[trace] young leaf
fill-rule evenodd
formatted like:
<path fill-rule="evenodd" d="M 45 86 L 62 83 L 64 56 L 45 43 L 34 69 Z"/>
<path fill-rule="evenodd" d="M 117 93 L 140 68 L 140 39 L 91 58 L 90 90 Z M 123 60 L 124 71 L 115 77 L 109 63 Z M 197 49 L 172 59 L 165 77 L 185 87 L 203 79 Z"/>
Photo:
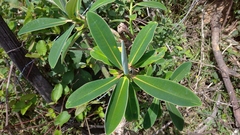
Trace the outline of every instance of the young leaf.
<path fill-rule="evenodd" d="M 120 78 L 118 83 L 113 93 L 109 102 L 109 103 L 106 114 L 105 125 L 105 131 L 107 135 L 111 134 L 116 128 L 121 121 L 125 113 L 126 108 L 128 99 L 128 95 L 129 81 L 127 77 L 125 76 L 121 78 Z"/>
<path fill-rule="evenodd" d="M 151 22 L 141 30 L 134 41 L 134 42 L 131 49 L 129 59 L 129 64 L 132 65 L 136 64 L 138 61 L 143 55 L 146 50 L 147 47 L 151 41 L 153 37 L 155 29 L 156 29 L 157 25 L 157 23 L 155 22 Z"/>
<path fill-rule="evenodd" d="M 56 118 L 54 122 L 54 123 L 57 127 L 58 125 L 61 126 L 65 123 L 70 119 L 71 115 L 67 113 L 69 112 L 66 111 L 64 111 L 60 113 Z"/>
<path fill-rule="evenodd" d="M 89 11 L 94 11 L 100 7 L 106 5 L 115 1 L 116 0 L 98 0 L 94 3 L 93 3 Z"/>
<path fill-rule="evenodd" d="M 125 117 L 127 121 L 129 121 L 138 120 L 139 116 L 140 108 L 139 110 L 139 105 L 135 90 L 134 89 L 132 85 L 133 84 L 130 84 L 129 89 L 129 93 L 127 107 L 125 113 Z"/>
<path fill-rule="evenodd" d="M 148 109 L 148 110 L 144 118 L 143 125 L 144 129 L 148 129 L 148 128 L 152 127 L 156 120 L 160 110 L 160 103 L 158 99 L 154 98 L 152 103 Z"/>
<path fill-rule="evenodd" d="M 60 84 L 56 84 L 52 92 L 51 93 L 51 99 L 55 102 L 57 102 L 60 98 L 62 96 L 63 90 L 63 86 Z"/>
<path fill-rule="evenodd" d="M 140 2 L 135 5 L 146 7 L 155 8 L 156 8 L 164 10 L 168 10 L 167 9 L 164 5 L 159 2 L 151 1 L 147 1 L 143 2 Z"/>
<path fill-rule="evenodd" d="M 147 93 L 154 97 L 159 99 L 165 101 L 181 106 L 200 106 L 201 104 L 201 100 L 189 89 L 177 83 L 167 80 L 159 78 L 141 75 L 138 75 L 134 77 L 133 80 L 139 87 Z"/>
<path fill-rule="evenodd" d="M 122 69 L 121 62 L 120 63 L 121 57 L 121 55 L 118 49 L 116 41 L 109 27 L 105 21 L 98 15 L 96 13 L 92 12 L 89 11 L 87 14 L 87 22 L 91 33 L 95 41 L 99 47 L 100 49 L 106 56 L 109 60 L 111 62 L 117 67 L 120 69 Z"/>
<path fill-rule="evenodd" d="M 178 128 L 177 129 L 181 131 L 183 128 L 184 124 L 184 120 L 181 114 L 177 108 L 175 107 L 176 106 L 170 103 L 166 102 L 166 106 L 172 120 L 174 125 Z"/>
<path fill-rule="evenodd" d="M 94 81 L 87 83 L 72 93 L 69 97 L 66 103 L 66 108 L 72 108 L 83 104 L 94 99 L 95 98 L 99 96 L 110 89 L 112 86 L 118 82 L 118 78 L 116 77 L 110 77 L 110 78 L 99 80 Z"/>
<path fill-rule="evenodd" d="M 186 62 L 184 63 L 177 68 L 172 75 L 170 79 L 171 80 L 176 81 L 174 82 L 179 82 L 181 80 L 185 77 L 188 72 L 189 74 L 192 64 L 191 62 Z"/>
<path fill-rule="evenodd" d="M 49 63 L 52 69 L 53 68 L 56 66 L 56 65 L 61 54 L 62 50 L 66 44 L 66 42 L 71 33 L 75 26 L 75 24 L 73 24 L 68 30 L 55 41 L 54 42 L 50 51 L 48 59 Z"/>
<path fill-rule="evenodd" d="M 69 21 L 68 20 L 64 18 L 59 19 L 49 18 L 39 18 L 37 19 L 32 21 L 26 24 L 22 27 L 18 33 L 18 35 L 20 35 L 34 31 L 40 30 L 48 28 L 57 26 L 65 24 Z"/>
<path fill-rule="evenodd" d="M 126 49 L 124 43 L 123 39 L 122 41 L 121 39 L 121 49 L 122 47 L 121 55 L 121 59 L 123 70 L 125 75 L 128 75 L 129 74 L 128 63 Z"/>
<path fill-rule="evenodd" d="M 93 48 L 94 49 L 90 51 L 90 55 L 95 59 L 101 61 L 106 64 L 110 66 L 112 66 L 111 62 L 108 60 L 108 59 L 103 53 L 98 46 L 96 46 Z"/>
<path fill-rule="evenodd" d="M 47 50 L 47 46 L 44 40 L 40 40 L 40 42 L 39 40 L 36 46 L 36 51 L 37 51 L 39 55 L 44 56 L 46 55 Z"/>
<path fill-rule="evenodd" d="M 77 12 L 78 8 L 77 10 L 78 1 L 80 0 L 69 0 L 66 5 L 66 13 L 67 13 L 69 18 L 75 18 L 75 16 Z"/>

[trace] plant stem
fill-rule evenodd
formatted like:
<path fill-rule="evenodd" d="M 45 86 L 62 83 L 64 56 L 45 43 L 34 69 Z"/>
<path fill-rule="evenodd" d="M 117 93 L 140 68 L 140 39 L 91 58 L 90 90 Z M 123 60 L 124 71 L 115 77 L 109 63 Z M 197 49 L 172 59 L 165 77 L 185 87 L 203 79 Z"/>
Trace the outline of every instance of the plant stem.
<path fill-rule="evenodd" d="M 131 0 L 130 3 L 130 8 L 129 13 L 130 23 L 129 21 L 130 25 L 130 32 L 133 36 L 133 31 L 132 20 L 130 16 L 132 16 L 133 2 L 133 0 Z"/>

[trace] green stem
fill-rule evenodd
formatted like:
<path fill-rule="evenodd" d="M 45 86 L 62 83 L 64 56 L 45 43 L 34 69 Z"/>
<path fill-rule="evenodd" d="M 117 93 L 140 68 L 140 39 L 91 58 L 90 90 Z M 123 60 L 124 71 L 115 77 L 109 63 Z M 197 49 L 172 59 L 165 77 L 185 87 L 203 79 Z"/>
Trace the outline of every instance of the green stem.
<path fill-rule="evenodd" d="M 129 16 L 133 15 L 132 14 L 133 6 L 133 0 L 130 1 L 130 5 Z M 129 21 L 130 25 L 130 32 L 133 36 L 133 28 L 132 23 L 132 19 L 130 17 L 130 23 Z"/>

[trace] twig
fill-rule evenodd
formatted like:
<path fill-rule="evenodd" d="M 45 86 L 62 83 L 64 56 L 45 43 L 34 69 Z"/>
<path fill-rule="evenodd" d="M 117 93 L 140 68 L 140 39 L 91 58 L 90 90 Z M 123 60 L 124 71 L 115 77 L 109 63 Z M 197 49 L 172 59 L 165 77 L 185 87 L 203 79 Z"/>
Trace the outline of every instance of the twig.
<path fill-rule="evenodd" d="M 13 63 L 11 63 L 10 70 L 8 76 L 7 84 L 6 89 L 6 96 L 5 94 L 6 102 L 6 115 L 5 126 L 8 126 L 8 119 L 9 121 L 8 116 L 9 105 L 8 102 L 9 102 L 8 99 L 8 90 L 10 82 L 12 71 L 13 67 Z"/>
<path fill-rule="evenodd" d="M 226 14 L 225 19 L 223 23 L 222 28 L 224 28 L 228 19 L 227 19 L 233 4 L 233 0 L 231 0 L 230 3 L 228 10 Z"/>
<path fill-rule="evenodd" d="M 91 133 L 88 123 L 87 119 L 85 119 L 86 125 L 88 130 L 88 134 L 91 135 Z"/>
<path fill-rule="evenodd" d="M 235 117 L 236 125 L 238 128 L 240 125 L 240 110 L 237 98 L 232 84 L 229 75 L 229 69 L 225 63 L 223 59 L 223 57 L 219 47 L 219 43 L 220 33 L 221 28 L 219 20 L 220 20 L 220 16 L 221 15 L 217 14 L 217 8 L 215 4 L 215 12 L 212 17 L 211 23 L 212 39 L 212 47 L 214 55 L 215 58 L 218 66 L 221 70 L 221 73 L 223 81 L 230 98 L 230 102 L 232 105 L 234 117 Z"/>

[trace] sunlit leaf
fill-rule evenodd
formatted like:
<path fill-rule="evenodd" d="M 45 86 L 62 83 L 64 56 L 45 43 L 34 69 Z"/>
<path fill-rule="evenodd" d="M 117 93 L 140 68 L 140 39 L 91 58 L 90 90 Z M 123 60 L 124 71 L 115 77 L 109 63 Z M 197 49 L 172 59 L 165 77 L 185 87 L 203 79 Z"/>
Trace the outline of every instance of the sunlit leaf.
<path fill-rule="evenodd" d="M 60 84 L 56 84 L 54 88 L 51 93 L 51 99 L 55 102 L 57 102 L 60 98 L 62 96 L 63 90 L 63 86 Z"/>
<path fill-rule="evenodd" d="M 42 40 L 38 41 L 38 43 L 36 45 L 36 50 L 38 53 L 39 54 L 43 56 L 45 56 L 47 51 L 47 46 L 44 40 Z"/>
<path fill-rule="evenodd" d="M 172 120 L 174 125 L 178 128 L 177 129 L 181 131 L 183 128 L 184 124 L 184 120 L 181 114 L 177 108 L 175 107 L 176 106 L 170 103 L 166 102 L 166 106 Z"/>
<path fill-rule="evenodd" d="M 67 111 L 64 111 L 60 113 L 56 118 L 54 122 L 54 123 L 57 127 L 58 125 L 61 126 L 69 120 L 71 116 Z"/>
<path fill-rule="evenodd" d="M 178 82 L 182 80 L 186 75 L 187 74 L 189 73 L 191 68 L 192 64 L 191 62 L 186 62 L 184 63 L 177 68 L 172 75 L 170 79 L 171 80 Z"/>
<path fill-rule="evenodd" d="M 93 3 L 89 11 L 94 11 L 100 7 L 106 5 L 115 1 L 116 0 L 98 0 L 94 3 Z"/>
<path fill-rule="evenodd" d="M 66 12 L 65 9 L 65 5 L 66 7 L 67 0 L 47 0 L 49 1 L 55 5 L 64 12 Z"/>
<path fill-rule="evenodd" d="M 93 81 L 85 84 L 81 87 L 72 93 L 69 97 L 66 103 L 66 108 L 72 108 L 83 104 L 90 101 L 99 96 L 110 89 L 112 86 L 118 82 L 118 78 L 116 77 L 110 77 L 105 79 Z"/>
<path fill-rule="evenodd" d="M 96 13 L 92 12 L 89 11 L 87 14 L 87 22 L 91 33 L 95 41 L 101 50 L 109 60 L 111 62 L 117 67 L 120 69 L 122 69 L 121 62 L 120 63 L 121 57 L 121 55 L 118 49 L 116 41 L 109 27 L 105 21 L 98 15 Z"/>
<path fill-rule="evenodd" d="M 118 83 L 114 91 L 109 102 L 109 104 L 107 110 L 105 122 L 105 131 L 107 135 L 112 133 L 114 131 L 121 121 L 125 113 L 126 108 L 128 99 L 128 95 L 129 81 L 127 77 L 126 76 L 121 78 L 120 78 Z"/>
<path fill-rule="evenodd" d="M 76 14 L 78 10 L 78 8 L 77 10 L 78 2 L 81 0 L 69 0 L 66 5 L 66 12 L 70 18 L 75 18 L 75 15 L 78 15 Z"/>
<path fill-rule="evenodd" d="M 155 22 L 151 22 L 141 30 L 138 34 L 136 38 L 137 39 L 135 39 L 130 52 L 129 60 L 129 64 L 132 65 L 133 65 L 138 62 L 138 61 L 143 55 L 147 48 L 147 47 L 152 40 L 154 33 L 155 30 L 157 26 L 157 23 Z"/>
<path fill-rule="evenodd" d="M 144 129 L 146 129 L 152 127 L 156 120 L 160 110 L 160 103 L 158 99 L 154 98 L 152 103 L 148 109 L 147 113 L 145 115 L 143 125 Z"/>
<path fill-rule="evenodd" d="M 54 42 L 50 51 L 48 59 L 49 63 L 52 69 L 53 68 L 55 67 L 62 52 L 63 47 L 66 45 L 67 40 L 75 26 L 74 23 L 68 30 L 55 41 Z"/>
<path fill-rule="evenodd" d="M 32 21 L 26 24 L 22 27 L 18 33 L 18 35 L 20 35 L 31 32 L 44 29 L 57 26 L 65 24 L 69 21 L 68 20 L 64 18 L 59 19 L 49 18 L 39 18 L 37 19 Z"/>
<path fill-rule="evenodd" d="M 159 78 L 141 75 L 138 75 L 134 77 L 133 80 L 140 88 L 150 95 L 159 99 L 165 101 L 181 106 L 200 106 L 201 104 L 201 100 L 189 89 L 177 83 L 167 80 Z"/>

